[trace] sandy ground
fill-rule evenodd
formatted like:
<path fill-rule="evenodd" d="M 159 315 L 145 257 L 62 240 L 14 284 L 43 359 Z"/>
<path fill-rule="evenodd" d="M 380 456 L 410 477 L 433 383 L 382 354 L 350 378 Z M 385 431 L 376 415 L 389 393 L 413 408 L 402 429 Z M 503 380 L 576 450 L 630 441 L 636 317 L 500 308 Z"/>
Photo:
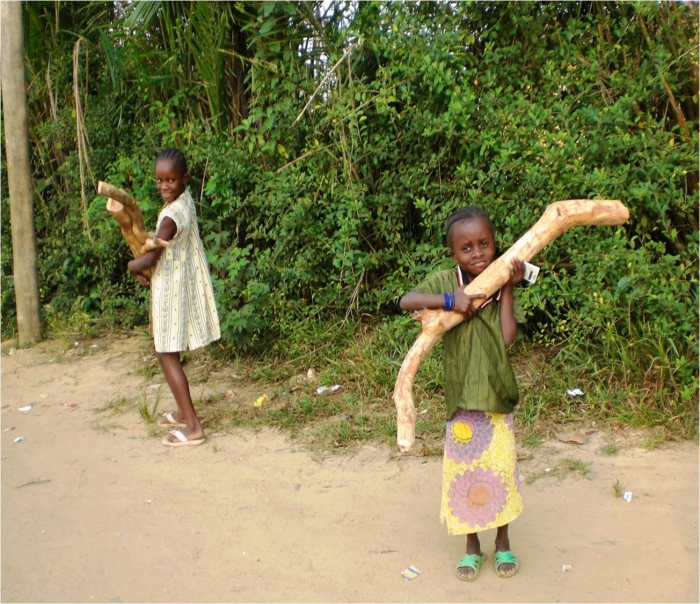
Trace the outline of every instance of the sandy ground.
<path fill-rule="evenodd" d="M 453 568 L 464 549 L 464 537 L 450 537 L 438 520 L 441 460 L 399 455 L 386 446 L 367 446 L 350 455 L 314 455 L 275 431 L 211 435 L 206 445 L 189 449 L 169 449 L 149 435 L 134 407 L 119 415 L 95 414 L 96 409 L 121 397 L 136 399 L 154 387 L 137 368 L 144 355 L 142 339 L 100 341 L 83 356 L 69 354 L 57 359 L 55 342 L 2 357 L 2 602 L 466 602 L 698 602 L 698 443 L 667 444 L 652 451 L 624 443 L 617 455 L 605 456 L 599 449 L 612 435 L 594 432 L 583 446 L 553 441 L 542 444 L 520 465 L 523 476 L 536 476 L 566 458 L 590 463 L 590 480 L 573 473 L 560 480 L 547 475 L 523 486 L 526 511 L 511 526 L 511 543 L 521 562 L 518 576 L 500 580 L 493 571 L 493 530 L 481 538 L 489 559 L 475 583 L 457 581 Z M 221 376 L 207 387 L 235 390 L 236 394 L 254 400 L 255 385 L 238 386 Z M 631 503 L 615 496 L 612 486 L 617 478 L 634 494 Z M 410 582 L 400 573 L 411 564 L 422 573 Z M 25 414 L 17 409 L 30 403 L 33 409 Z M 195 399 L 203 386 L 193 386 Z"/>

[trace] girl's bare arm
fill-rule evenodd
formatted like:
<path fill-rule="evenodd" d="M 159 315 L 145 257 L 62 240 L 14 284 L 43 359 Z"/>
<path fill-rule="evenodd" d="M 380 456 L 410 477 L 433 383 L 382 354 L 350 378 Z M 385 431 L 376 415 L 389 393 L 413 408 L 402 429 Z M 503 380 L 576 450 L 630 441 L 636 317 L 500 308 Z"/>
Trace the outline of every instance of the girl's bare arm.
<path fill-rule="evenodd" d="M 444 309 L 445 305 L 445 298 L 443 294 L 425 294 L 414 290 L 403 296 L 400 302 L 400 307 L 404 310 Z M 484 294 L 479 294 L 467 295 L 460 289 L 454 292 L 455 302 L 454 312 L 462 312 L 467 320 L 473 317 L 477 309 L 471 302 L 474 299 L 480 299 L 486 297 Z"/>
<path fill-rule="evenodd" d="M 411 291 L 401 298 L 400 303 L 401 310 L 407 310 L 412 311 L 426 309 L 442 309 L 444 306 L 444 298 L 442 294 L 426 294 L 415 291 Z"/>
<path fill-rule="evenodd" d="M 513 311 L 513 304 L 514 286 L 522 280 L 524 276 L 524 264 L 522 260 L 514 258 L 511 264 L 511 276 L 509 282 L 503 286 L 501 293 L 500 306 L 500 317 L 502 333 L 506 347 L 509 347 L 515 339 L 517 327 Z"/>
<path fill-rule="evenodd" d="M 130 261 L 128 264 L 128 270 L 138 278 L 139 275 L 145 279 L 141 272 L 147 269 L 154 267 L 157 263 L 164 248 L 160 247 L 148 251 L 138 258 Z M 156 237 L 165 241 L 171 241 L 177 232 L 176 224 L 170 217 L 164 217 L 157 231 Z M 139 277 L 139 281 L 143 284 L 143 282 Z"/>

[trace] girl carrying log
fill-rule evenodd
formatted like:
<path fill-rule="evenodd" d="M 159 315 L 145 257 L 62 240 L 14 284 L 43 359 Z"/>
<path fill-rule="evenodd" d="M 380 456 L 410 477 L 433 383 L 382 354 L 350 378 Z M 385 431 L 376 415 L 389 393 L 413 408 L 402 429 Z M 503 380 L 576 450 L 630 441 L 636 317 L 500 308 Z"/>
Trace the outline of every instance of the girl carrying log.
<path fill-rule="evenodd" d="M 190 393 L 188 381 L 181 363 L 180 353 L 202 347 L 220 338 L 220 328 L 211 279 L 198 227 L 194 201 L 186 185 L 189 178 L 186 159 L 179 150 L 170 148 L 160 152 L 156 158 L 155 173 L 157 188 L 165 203 L 158 217 L 156 239 L 167 243 L 165 248 L 161 244 L 128 263 L 128 269 L 144 287 L 151 287 L 151 308 L 155 350 L 167 382 L 174 396 L 178 408 L 176 412 L 164 414 L 158 425 L 176 428 L 162 441 L 164 445 L 172 447 L 201 445 L 205 440 L 204 432 L 195 412 Z M 155 267 L 150 280 L 142 271 Z"/>
<path fill-rule="evenodd" d="M 465 320 L 444 335 L 444 382 L 447 424 L 443 469 L 441 520 L 447 523 L 448 534 L 467 534 L 466 553 L 457 563 L 456 572 L 458 579 L 474 581 L 487 557 L 481 550 L 478 531 L 497 528 L 495 544 L 495 570 L 499 577 L 510 577 L 517 573 L 519 563 L 509 547 L 508 526 L 523 510 L 518 473 L 512 414 L 519 397 L 514 374 L 506 350 L 514 341 L 518 323 L 525 323 L 521 306 L 514 294 L 514 286 L 524 278 L 523 260 L 514 259 L 510 268 L 510 281 L 477 310 L 471 300 L 486 298 L 484 294 L 466 295 L 463 288 L 490 265 L 496 254 L 493 225 L 487 213 L 479 208 L 465 207 L 452 214 L 447 221 L 446 242 L 457 268 L 435 273 L 400 300 L 400 307 L 405 310 L 441 309 L 463 313 Z"/>

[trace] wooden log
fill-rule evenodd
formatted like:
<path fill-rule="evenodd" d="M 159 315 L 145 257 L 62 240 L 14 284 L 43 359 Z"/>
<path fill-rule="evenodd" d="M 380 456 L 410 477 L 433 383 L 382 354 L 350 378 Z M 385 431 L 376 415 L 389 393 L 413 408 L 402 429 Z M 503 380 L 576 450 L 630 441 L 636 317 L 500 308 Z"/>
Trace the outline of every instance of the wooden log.
<path fill-rule="evenodd" d="M 621 225 L 629 219 L 629 210 L 618 200 L 566 200 L 550 204 L 538 222 L 509 249 L 464 288 L 466 295 L 481 293 L 489 297 L 510 280 L 510 266 L 513 258 L 529 261 L 543 248 L 570 228 L 577 226 L 596 225 Z M 419 365 L 433 347 L 447 331 L 465 319 L 459 312 L 427 309 L 415 313 L 413 317 L 422 322 L 422 332 L 405 358 L 398 374 L 393 396 L 397 412 L 397 443 L 401 452 L 408 452 L 415 442 L 415 409 L 412 394 L 414 380 Z M 481 306 L 486 300 L 477 299 L 472 302 L 477 307 Z"/>
<path fill-rule="evenodd" d="M 150 233 L 146 230 L 142 212 L 135 200 L 123 190 L 107 183 L 100 181 L 98 185 L 98 194 L 107 196 L 106 208 L 113 216 L 120 226 L 121 231 L 135 258 L 139 257 L 148 250 L 168 246 L 168 242 L 156 238 L 154 233 Z M 150 280 L 152 269 L 147 269 L 142 272 Z"/>
<path fill-rule="evenodd" d="M 98 185 L 98 194 L 114 199 L 123 204 L 131 207 L 138 211 L 140 211 L 136 202 L 130 195 L 123 190 L 119 188 L 99 180 Z"/>
<path fill-rule="evenodd" d="M 144 225 L 143 214 L 135 200 L 127 193 L 121 189 L 100 181 L 98 184 L 98 194 L 103 195 L 109 198 L 106 205 L 107 209 L 113 214 L 123 212 L 122 216 L 128 216 L 131 222 L 128 226 L 129 232 L 134 236 L 127 238 L 126 233 L 127 242 L 131 245 L 130 239 L 134 238 L 140 242 L 139 250 L 145 243 L 148 238 L 148 233 Z"/>

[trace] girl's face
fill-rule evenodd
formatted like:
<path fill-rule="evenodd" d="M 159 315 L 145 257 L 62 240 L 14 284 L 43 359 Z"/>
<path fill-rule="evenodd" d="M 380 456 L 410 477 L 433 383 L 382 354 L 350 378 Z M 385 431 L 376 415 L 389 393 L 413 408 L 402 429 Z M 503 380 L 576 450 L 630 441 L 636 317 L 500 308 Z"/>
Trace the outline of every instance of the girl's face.
<path fill-rule="evenodd" d="M 174 201 L 185 191 L 187 182 L 189 177 L 188 173 L 182 174 L 174 159 L 161 159 L 156 161 L 155 168 L 155 177 L 158 191 L 166 203 L 170 203 Z"/>
<path fill-rule="evenodd" d="M 451 228 L 451 257 L 467 275 L 473 278 L 479 275 L 487 267 L 491 264 L 496 251 L 493 233 L 487 221 L 482 218 L 477 217 L 471 219 L 463 220 L 455 223 Z"/>

